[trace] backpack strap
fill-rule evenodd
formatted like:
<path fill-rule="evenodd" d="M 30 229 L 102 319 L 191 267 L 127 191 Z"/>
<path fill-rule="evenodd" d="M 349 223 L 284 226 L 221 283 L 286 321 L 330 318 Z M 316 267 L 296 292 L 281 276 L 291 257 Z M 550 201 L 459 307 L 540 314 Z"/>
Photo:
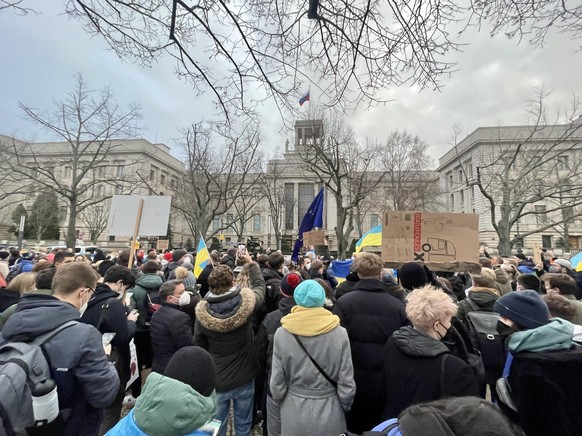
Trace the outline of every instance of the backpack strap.
<path fill-rule="evenodd" d="M 337 382 L 332 379 L 331 378 L 321 367 L 312 357 L 308 352 L 301 341 L 297 335 L 293 334 L 293 336 L 299 345 L 309 358 L 312 362 L 314 365 L 329 383 L 336 389 L 337 389 Z"/>
<path fill-rule="evenodd" d="M 478 311 L 480 310 L 479 306 L 469 297 L 466 297 L 465 300 L 474 311 Z"/>

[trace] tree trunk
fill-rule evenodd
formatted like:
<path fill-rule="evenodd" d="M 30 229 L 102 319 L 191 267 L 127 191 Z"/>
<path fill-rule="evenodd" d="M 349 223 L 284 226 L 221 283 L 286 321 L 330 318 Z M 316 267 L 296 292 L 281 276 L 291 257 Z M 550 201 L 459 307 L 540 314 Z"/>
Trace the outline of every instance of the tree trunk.
<path fill-rule="evenodd" d="M 76 229 L 77 207 L 77 198 L 69 198 L 69 217 L 67 229 L 67 233 L 66 242 L 67 248 L 71 248 L 74 250 L 76 243 Z"/>
<path fill-rule="evenodd" d="M 348 241 L 344 233 L 345 223 L 347 216 L 346 209 L 342 206 L 338 206 L 337 211 L 337 225 L 335 229 L 337 240 L 338 247 L 338 251 L 337 255 L 339 260 L 344 260 L 348 246 Z M 336 204 L 342 205 L 341 198 L 336 198 Z"/>

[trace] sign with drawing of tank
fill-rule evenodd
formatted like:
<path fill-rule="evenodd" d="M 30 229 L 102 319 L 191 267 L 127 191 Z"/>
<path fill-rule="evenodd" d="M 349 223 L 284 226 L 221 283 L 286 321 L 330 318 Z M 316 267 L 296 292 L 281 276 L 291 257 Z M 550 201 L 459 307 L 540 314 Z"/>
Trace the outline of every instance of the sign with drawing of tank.
<path fill-rule="evenodd" d="M 382 257 L 387 267 L 397 267 L 407 262 L 416 261 L 425 263 L 432 271 L 466 271 L 479 272 L 481 267 L 478 261 L 479 251 L 478 215 L 472 214 L 425 212 L 400 212 L 384 212 L 383 216 L 382 237 Z"/>

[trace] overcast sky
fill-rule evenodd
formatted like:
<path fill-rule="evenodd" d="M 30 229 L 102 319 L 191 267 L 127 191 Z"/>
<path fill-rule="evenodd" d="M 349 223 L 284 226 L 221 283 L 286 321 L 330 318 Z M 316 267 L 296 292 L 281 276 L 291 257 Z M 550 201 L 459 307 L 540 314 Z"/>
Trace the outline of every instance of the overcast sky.
<path fill-rule="evenodd" d="M 199 96 L 173 74 L 175 65 L 171 60 L 146 68 L 119 59 L 99 37 L 91 38 L 81 27 L 80 22 L 69 20 L 63 13 L 62 1 L 36 2 L 35 7 L 42 13 L 19 16 L 7 11 L 0 12 L 0 134 L 14 135 L 24 139 L 41 141 L 49 139 L 45 133 L 29 123 L 19 110 L 18 103 L 22 102 L 41 110 L 50 110 L 52 101 L 61 99 L 72 88 L 74 72 L 80 72 L 94 90 L 111 84 L 120 105 L 135 102 L 142 106 L 145 139 L 172 145 L 178 129 L 202 120 L 211 112 L 210 96 Z M 543 84 L 554 90 L 550 103 L 568 105 L 573 93 L 581 93 L 582 53 L 575 53 L 579 45 L 567 35 L 552 35 L 543 49 L 500 37 L 491 38 L 487 32 L 472 31 L 461 40 L 470 44 L 460 53 L 453 53 L 447 60 L 458 63 L 458 71 L 442 79 L 441 91 L 404 86 L 389 90 L 389 96 L 396 100 L 383 106 L 345 115 L 346 119 L 359 135 L 383 140 L 391 130 L 405 129 L 425 140 L 435 161 L 447 150 L 454 124 L 462 125 L 465 136 L 477 127 L 497 125 L 501 119 L 504 125 L 522 124 L 526 121 L 525 102 L 533 93 L 533 87 Z M 268 149 L 282 148 L 286 138 L 292 141 L 292 132 L 281 133 L 282 122 L 267 104 L 261 122 Z"/>

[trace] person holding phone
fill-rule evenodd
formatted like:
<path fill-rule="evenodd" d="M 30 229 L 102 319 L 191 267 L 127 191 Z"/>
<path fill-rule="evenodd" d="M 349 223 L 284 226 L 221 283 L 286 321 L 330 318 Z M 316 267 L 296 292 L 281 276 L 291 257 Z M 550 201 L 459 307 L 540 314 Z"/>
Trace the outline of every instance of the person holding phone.
<path fill-rule="evenodd" d="M 87 308 L 81 317 L 81 322 L 95 326 L 103 334 L 112 333 L 116 334 L 111 338 L 111 355 L 115 361 L 116 368 L 121 382 L 113 404 L 104 411 L 104 419 L 98 434 L 103 435 L 119 421 L 127 382 L 130 376 L 130 342 L 135 333 L 138 314 L 130 312 L 122 302 L 126 291 L 135 285 L 135 277 L 130 269 L 121 265 L 115 265 L 108 269 L 104 277 L 104 283 L 97 285 L 94 296 L 89 300 Z"/>

